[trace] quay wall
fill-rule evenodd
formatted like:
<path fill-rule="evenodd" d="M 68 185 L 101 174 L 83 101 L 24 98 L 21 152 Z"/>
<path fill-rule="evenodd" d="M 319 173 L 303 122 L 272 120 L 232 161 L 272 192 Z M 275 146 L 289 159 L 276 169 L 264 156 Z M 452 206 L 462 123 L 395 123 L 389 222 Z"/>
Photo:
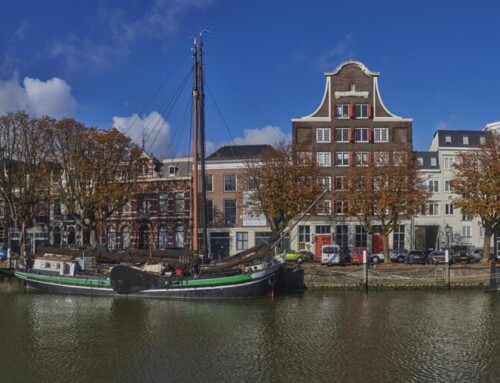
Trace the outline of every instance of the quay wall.
<path fill-rule="evenodd" d="M 449 274 L 445 265 L 430 265 L 420 266 L 398 265 L 380 266 L 363 268 L 363 266 L 329 267 L 316 264 L 304 264 L 299 266 L 295 265 L 287 265 L 284 275 L 284 288 L 318 288 L 341 289 L 440 289 L 474 288 L 483 289 L 490 285 L 490 264 L 460 265 L 454 265 L 449 268 Z"/>

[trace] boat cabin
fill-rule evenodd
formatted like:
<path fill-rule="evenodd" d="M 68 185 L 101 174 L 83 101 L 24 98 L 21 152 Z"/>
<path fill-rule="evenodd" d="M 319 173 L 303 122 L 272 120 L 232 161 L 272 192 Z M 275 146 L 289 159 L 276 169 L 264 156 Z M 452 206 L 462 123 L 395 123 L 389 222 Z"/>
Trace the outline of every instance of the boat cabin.
<path fill-rule="evenodd" d="M 34 261 L 33 269 L 36 273 L 48 275 L 75 276 L 78 272 L 86 270 L 96 270 L 96 261 L 95 257 L 72 258 L 51 254 L 46 254 L 42 257 L 36 258 Z"/>

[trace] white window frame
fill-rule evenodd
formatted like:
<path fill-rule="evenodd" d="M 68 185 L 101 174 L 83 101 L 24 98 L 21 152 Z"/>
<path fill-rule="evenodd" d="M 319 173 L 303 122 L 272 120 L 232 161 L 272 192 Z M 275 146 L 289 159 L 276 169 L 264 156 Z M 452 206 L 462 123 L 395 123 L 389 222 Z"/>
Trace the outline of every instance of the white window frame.
<path fill-rule="evenodd" d="M 346 201 L 344 200 L 336 200 L 335 205 L 335 214 L 338 215 L 345 215 L 346 213 Z"/>
<path fill-rule="evenodd" d="M 433 166 L 437 166 L 437 161 L 436 157 L 431 157 L 430 160 L 430 165 Z"/>
<path fill-rule="evenodd" d="M 373 132 L 374 134 L 374 142 L 377 143 L 385 142 L 389 142 L 388 133 L 388 128 L 374 128 Z"/>
<path fill-rule="evenodd" d="M 472 238 L 472 230 L 471 226 L 467 225 L 466 226 L 462 226 L 462 237 L 465 238 Z"/>
<path fill-rule="evenodd" d="M 356 152 L 355 155 L 355 162 L 356 166 L 368 166 L 368 152 Z"/>
<path fill-rule="evenodd" d="M 339 104 L 335 105 L 335 114 L 336 118 L 341 119 L 348 119 L 349 117 L 349 104 Z"/>
<path fill-rule="evenodd" d="M 434 193 L 438 193 L 439 191 L 439 180 L 437 179 L 429 179 L 428 182 L 428 188 L 429 192 Z"/>
<path fill-rule="evenodd" d="M 322 200 L 319 205 L 318 208 L 318 215 L 331 215 L 331 200 Z"/>
<path fill-rule="evenodd" d="M 445 207 L 444 205 L 445 210 L 445 212 L 444 210 L 445 215 L 450 216 L 454 214 L 454 210 L 453 205 L 452 203 L 445 203 Z"/>
<path fill-rule="evenodd" d="M 452 169 L 455 161 L 455 157 L 453 156 L 444 156 L 443 159 L 443 168 L 446 169 Z"/>
<path fill-rule="evenodd" d="M 335 179 L 335 190 L 345 190 L 345 188 L 346 176 L 336 176 Z M 337 186 L 341 185 L 340 186 L 340 187 Z"/>
<path fill-rule="evenodd" d="M 360 143 L 365 143 L 369 142 L 369 128 L 355 128 L 355 142 Z M 358 137 L 358 133 L 359 135 L 359 140 Z"/>
<path fill-rule="evenodd" d="M 373 157 L 374 165 L 377 166 L 384 166 L 389 164 L 389 159 L 390 157 L 388 152 L 374 152 Z"/>
<path fill-rule="evenodd" d="M 349 152 L 338 152 L 335 154 L 336 158 L 335 165 L 338 167 L 345 167 L 349 166 Z"/>
<path fill-rule="evenodd" d="M 233 192 L 237 191 L 237 175 L 235 174 L 224 174 L 223 179 L 224 192 Z M 234 189 L 229 189 L 225 186 L 227 186 L 231 184 L 230 179 L 227 183 L 226 180 L 226 176 L 227 178 L 234 177 Z"/>
<path fill-rule="evenodd" d="M 329 190 L 331 190 L 331 177 L 329 176 L 323 176 L 318 178 L 318 184 Z"/>
<path fill-rule="evenodd" d="M 349 139 L 350 129 L 348 128 L 336 128 L 335 133 L 335 138 L 336 142 L 342 142 L 346 143 L 351 141 Z M 339 138 L 339 134 L 341 137 L 340 141 Z"/>
<path fill-rule="evenodd" d="M 450 183 L 451 180 L 450 179 L 446 179 L 445 181 L 444 179 L 444 192 L 448 193 L 452 192 L 451 184 Z"/>
<path fill-rule="evenodd" d="M 331 141 L 331 129 L 329 128 L 317 128 L 316 131 L 316 142 L 319 143 L 330 143 Z"/>
<path fill-rule="evenodd" d="M 317 152 L 316 157 L 318 166 L 325 167 L 331 167 L 331 152 Z"/>
<path fill-rule="evenodd" d="M 360 119 L 367 119 L 368 117 L 368 104 L 355 104 L 354 108 L 354 112 L 355 118 Z"/>

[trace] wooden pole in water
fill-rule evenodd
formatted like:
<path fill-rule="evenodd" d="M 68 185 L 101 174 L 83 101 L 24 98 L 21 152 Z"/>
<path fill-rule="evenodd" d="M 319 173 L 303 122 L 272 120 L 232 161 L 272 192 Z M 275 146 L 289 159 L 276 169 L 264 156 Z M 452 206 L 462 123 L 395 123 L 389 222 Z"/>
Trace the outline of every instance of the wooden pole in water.
<path fill-rule="evenodd" d="M 363 250 L 363 278 L 364 280 L 365 292 L 368 292 L 368 273 L 367 254 L 366 250 Z"/>

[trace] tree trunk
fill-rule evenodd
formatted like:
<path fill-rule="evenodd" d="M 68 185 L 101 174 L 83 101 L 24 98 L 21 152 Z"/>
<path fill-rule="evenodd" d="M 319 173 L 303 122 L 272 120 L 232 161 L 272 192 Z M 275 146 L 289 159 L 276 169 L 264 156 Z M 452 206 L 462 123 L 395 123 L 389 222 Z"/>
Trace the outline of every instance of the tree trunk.
<path fill-rule="evenodd" d="M 98 243 L 97 238 L 97 231 L 95 226 L 93 226 L 89 228 L 90 236 L 90 244 L 93 249 L 97 248 Z"/>
<path fill-rule="evenodd" d="M 391 262 L 389 255 L 388 246 L 388 235 L 384 235 L 386 234 L 382 235 L 383 245 L 384 259 L 384 263 L 388 266 Z"/>
<path fill-rule="evenodd" d="M 491 243 L 492 231 L 490 230 L 485 230 L 483 246 L 483 256 L 480 262 L 481 263 L 486 263 L 488 262 L 490 258 L 491 248 Z"/>

